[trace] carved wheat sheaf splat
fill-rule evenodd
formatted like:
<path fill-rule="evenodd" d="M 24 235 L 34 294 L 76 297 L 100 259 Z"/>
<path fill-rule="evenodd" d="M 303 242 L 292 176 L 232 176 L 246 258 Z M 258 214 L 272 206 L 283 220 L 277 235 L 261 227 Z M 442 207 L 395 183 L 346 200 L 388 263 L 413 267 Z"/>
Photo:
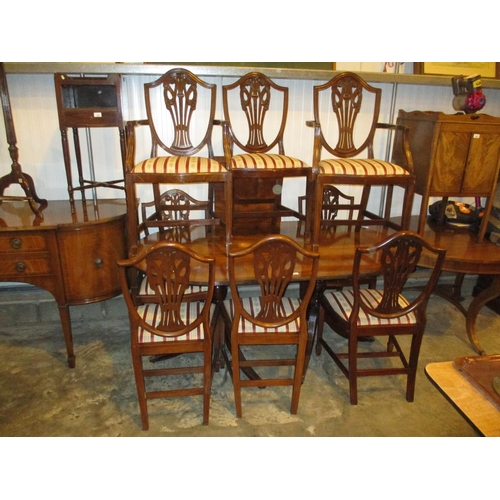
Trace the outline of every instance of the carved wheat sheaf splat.
<path fill-rule="evenodd" d="M 160 200 L 160 205 L 162 209 L 162 213 L 161 214 L 162 220 L 168 221 L 177 220 L 189 220 L 189 216 L 190 210 L 186 209 L 191 206 L 191 198 L 184 193 L 177 191 L 170 190 L 169 192 L 163 194 Z"/>
<path fill-rule="evenodd" d="M 196 82 L 189 78 L 188 75 L 175 73 L 171 79 L 163 84 L 163 93 L 166 106 L 172 118 L 174 125 L 174 137 L 172 147 L 188 149 L 192 147 L 189 131 L 192 114 L 196 108 L 197 104 L 197 86 Z"/>
<path fill-rule="evenodd" d="M 246 116 L 249 127 L 249 137 L 247 146 L 258 147 L 267 145 L 264 139 L 263 132 L 263 125 L 266 113 L 269 107 L 271 93 L 269 84 L 256 77 L 249 80 L 240 88 L 240 98 L 242 109 Z"/>
<path fill-rule="evenodd" d="M 184 326 L 180 313 L 181 302 L 185 292 L 189 285 L 189 278 L 190 270 L 189 257 L 183 254 L 179 254 L 175 249 L 165 249 L 163 252 L 155 254 L 147 259 L 147 269 L 146 273 L 149 284 L 155 295 L 160 305 L 161 316 L 158 320 L 157 330 L 168 331 L 173 328 Z"/>
<path fill-rule="evenodd" d="M 351 78 L 345 78 L 340 83 L 338 87 L 333 87 L 331 96 L 333 109 L 337 117 L 339 128 L 339 133 L 338 142 L 336 148 L 348 151 L 355 149 L 353 136 L 354 124 L 361 108 L 362 100 L 362 94 L 363 88 L 358 82 Z"/>
<path fill-rule="evenodd" d="M 285 291 L 292 278 L 296 259 L 296 255 L 295 250 L 286 245 L 274 242 L 263 246 L 255 252 L 254 263 L 254 270 L 261 289 L 262 301 L 262 308 L 256 319 L 272 322 L 280 320 L 284 318 L 282 307 L 282 299 Z"/>
<path fill-rule="evenodd" d="M 335 190 L 329 189 L 326 186 L 323 192 L 323 205 L 328 207 L 322 209 L 322 220 L 333 220 L 337 217 L 338 213 L 338 209 L 334 207 L 339 204 L 339 192 Z"/>
<path fill-rule="evenodd" d="M 376 309 L 388 313 L 398 311 L 401 307 L 398 302 L 398 298 L 407 279 L 410 273 L 414 272 L 417 264 L 420 258 L 421 250 L 420 246 L 417 247 L 413 242 L 406 240 L 400 240 L 394 245 L 383 250 L 381 263 L 382 267 L 382 274 L 384 282 L 384 297 Z"/>

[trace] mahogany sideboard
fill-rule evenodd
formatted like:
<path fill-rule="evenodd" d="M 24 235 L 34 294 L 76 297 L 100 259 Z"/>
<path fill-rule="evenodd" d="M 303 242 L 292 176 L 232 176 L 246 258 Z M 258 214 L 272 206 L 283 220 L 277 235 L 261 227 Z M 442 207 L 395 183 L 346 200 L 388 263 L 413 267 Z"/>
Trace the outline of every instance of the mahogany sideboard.
<path fill-rule="evenodd" d="M 3 201 L 0 205 L 0 282 L 24 282 L 43 288 L 54 296 L 58 307 L 66 346 L 68 367 L 73 368 L 75 364 L 69 306 L 86 304 L 108 299 L 121 294 L 117 261 L 126 257 L 126 205 L 124 199 L 91 201 L 85 203 L 75 202 L 73 214 L 69 201 L 49 201 L 47 208 L 43 211 L 43 220 L 36 218 L 26 201 Z"/>

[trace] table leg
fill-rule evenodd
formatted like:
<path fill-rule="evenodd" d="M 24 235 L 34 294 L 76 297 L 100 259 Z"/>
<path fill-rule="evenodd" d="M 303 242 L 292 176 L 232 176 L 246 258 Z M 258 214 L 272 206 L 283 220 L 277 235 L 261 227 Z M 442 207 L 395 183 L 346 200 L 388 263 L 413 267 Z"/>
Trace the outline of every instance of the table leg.
<path fill-rule="evenodd" d="M 66 346 L 67 354 L 67 360 L 69 368 L 75 368 L 75 357 L 73 348 L 73 344 L 71 322 L 69 309 L 69 305 L 58 305 L 59 312 Z"/>
<path fill-rule="evenodd" d="M 479 312 L 485 304 L 499 296 L 500 296 L 500 275 L 494 275 L 490 286 L 478 294 L 472 301 L 467 311 L 466 318 L 466 329 L 468 338 L 476 352 L 481 355 L 486 355 L 485 351 L 481 347 L 477 338 L 475 326 L 476 320 Z"/>
<path fill-rule="evenodd" d="M 483 306 L 500 295 L 500 275 L 494 275 L 491 284 L 474 298 L 467 309 L 460 303 L 464 300 L 461 294 L 460 286 L 463 280 L 463 274 L 458 274 L 454 284 L 451 288 L 451 293 L 449 285 L 437 285 L 434 290 L 433 293 L 447 300 L 455 306 L 466 318 L 466 331 L 469 341 L 476 352 L 481 355 L 486 355 L 485 351 L 481 347 L 477 337 L 475 324 L 478 315 Z"/>

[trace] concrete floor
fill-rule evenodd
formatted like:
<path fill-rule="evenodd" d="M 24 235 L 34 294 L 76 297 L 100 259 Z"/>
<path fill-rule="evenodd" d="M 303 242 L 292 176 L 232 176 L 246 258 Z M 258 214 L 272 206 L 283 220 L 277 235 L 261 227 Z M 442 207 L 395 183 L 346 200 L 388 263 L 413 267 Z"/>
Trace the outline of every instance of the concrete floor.
<path fill-rule="evenodd" d="M 428 323 L 421 350 L 414 403 L 405 402 L 403 377 L 364 378 L 359 383 L 359 405 L 351 406 L 348 400 L 348 384 L 330 358 L 323 353 L 319 358 L 314 353 L 302 390 L 298 415 L 289 414 L 290 388 L 245 389 L 243 393 L 243 419 L 235 418 L 231 380 L 224 370 L 214 375 L 209 426 L 201 425 L 201 397 L 172 400 L 155 400 L 149 403 L 150 431 L 142 432 L 129 350 L 129 331 L 125 305 L 121 296 L 101 303 L 71 308 L 76 364 L 76 369 L 68 369 L 57 308 L 50 295 L 36 288 L 0 290 L 0 401 L 0 436 L 155 436 L 159 437 L 232 436 L 314 436 L 323 437 L 346 436 L 428 436 L 477 436 L 476 432 L 428 380 L 424 372 L 427 363 L 452 360 L 459 356 L 476 355 L 466 339 L 464 318 L 450 303 L 433 295 L 428 308 Z M 500 353 L 500 317 L 485 307 L 478 320 L 479 338 L 489 354 Z M 475 280 L 465 279 L 464 290 L 467 305 Z"/>

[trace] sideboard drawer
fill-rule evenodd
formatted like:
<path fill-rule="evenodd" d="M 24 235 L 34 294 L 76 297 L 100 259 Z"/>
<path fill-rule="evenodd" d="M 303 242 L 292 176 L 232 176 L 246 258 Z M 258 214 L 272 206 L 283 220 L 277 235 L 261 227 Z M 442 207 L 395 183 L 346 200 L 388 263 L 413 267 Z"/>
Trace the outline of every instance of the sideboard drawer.
<path fill-rule="evenodd" d="M 7 235 L 0 235 L 0 253 L 17 251 L 21 252 L 42 251 L 47 251 L 48 249 L 45 234 L 41 233 L 28 233 L 24 234 L 21 232 L 16 232 L 15 234 Z"/>
<path fill-rule="evenodd" d="M 25 253 L 20 255 L 6 254 L 0 254 L 0 275 L 2 279 L 10 279 L 14 281 L 23 280 L 27 277 L 40 276 L 48 276 L 53 273 L 52 266 L 52 261 L 49 254 L 41 253 L 35 254 Z"/>
<path fill-rule="evenodd" d="M 51 256 L 51 241 L 54 240 L 54 235 L 50 234 L 46 231 L 35 231 L 31 232 L 17 231 L 12 231 L 0 235 L 0 276 L 3 280 L 24 281 L 30 277 L 45 276 L 50 276 L 54 273 L 53 266 L 54 259 Z"/>

